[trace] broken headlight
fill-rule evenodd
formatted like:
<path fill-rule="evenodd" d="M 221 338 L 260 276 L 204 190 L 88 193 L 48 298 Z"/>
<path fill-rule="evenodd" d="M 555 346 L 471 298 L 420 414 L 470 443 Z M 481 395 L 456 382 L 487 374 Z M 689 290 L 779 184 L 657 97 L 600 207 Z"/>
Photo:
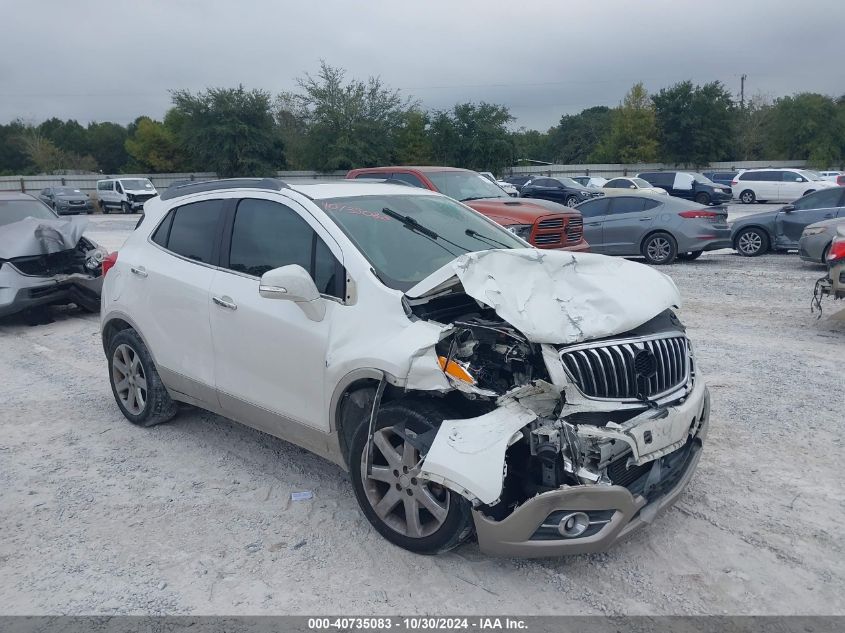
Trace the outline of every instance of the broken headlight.
<path fill-rule="evenodd" d="M 89 270 L 95 270 L 101 267 L 103 261 L 108 254 L 103 248 L 96 248 L 86 253 L 85 267 Z"/>
<path fill-rule="evenodd" d="M 518 237 L 524 240 L 528 241 L 530 236 L 533 225 L 529 224 L 517 224 L 506 227 L 506 229 Z"/>

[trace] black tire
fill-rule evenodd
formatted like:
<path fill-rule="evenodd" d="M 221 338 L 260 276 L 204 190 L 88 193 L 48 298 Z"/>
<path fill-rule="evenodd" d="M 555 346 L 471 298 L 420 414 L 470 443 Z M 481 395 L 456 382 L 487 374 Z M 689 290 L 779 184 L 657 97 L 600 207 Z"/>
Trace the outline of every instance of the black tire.
<path fill-rule="evenodd" d="M 101 212 L 104 214 L 109 214 L 109 210 L 107 206 L 104 202 L 101 201 L 99 204 L 100 204 Z"/>
<path fill-rule="evenodd" d="M 734 240 L 734 247 L 737 252 L 746 257 L 753 257 L 761 255 L 769 251 L 770 247 L 770 242 L 768 234 L 762 229 L 755 227 L 749 227 L 740 231 Z"/>
<path fill-rule="evenodd" d="M 704 205 L 710 205 L 711 199 L 709 195 L 705 192 L 699 192 L 695 197 L 695 202 Z"/>
<path fill-rule="evenodd" d="M 397 477 L 395 484 L 371 478 L 364 481 L 365 456 L 368 437 L 368 419 L 364 418 L 354 433 L 350 449 L 349 464 L 354 493 L 366 518 L 385 539 L 402 548 L 419 554 L 436 554 L 447 551 L 457 546 L 472 534 L 473 526 L 470 503 L 460 495 L 444 487 L 412 478 L 396 469 L 391 470 L 408 480 L 406 489 Z M 389 437 L 391 428 L 398 423 L 404 423 L 407 429 L 420 433 L 430 430 L 431 425 L 438 426 L 445 419 L 461 417 L 440 402 L 424 399 L 409 398 L 385 404 L 380 408 L 374 431 L 384 431 L 383 437 Z M 419 497 L 421 487 L 425 489 L 441 503 L 445 503 L 445 518 L 440 522 L 428 510 L 424 511 L 436 528 L 429 534 L 413 537 L 401 532 L 403 522 L 408 526 L 406 518 L 405 492 L 409 498 Z M 377 514 L 370 497 L 393 493 L 394 485 L 401 495 L 402 502 L 397 502 L 388 511 L 384 520 Z M 391 465 L 378 448 L 373 457 L 373 465 L 388 474 Z M 404 440 L 397 435 L 392 435 L 393 447 L 404 445 Z M 425 516 L 417 512 L 418 517 Z"/>
<path fill-rule="evenodd" d="M 827 264 L 827 258 L 831 248 L 832 244 L 832 242 L 831 242 L 824 248 L 821 257 L 820 263 L 825 264 Z"/>
<path fill-rule="evenodd" d="M 667 265 L 673 263 L 677 256 L 677 243 L 674 237 L 668 233 L 664 232 L 657 232 L 648 236 L 643 242 L 641 248 L 641 253 L 648 263 L 654 265 Z"/>
<path fill-rule="evenodd" d="M 739 198 L 740 202 L 744 204 L 753 204 L 756 200 L 756 196 L 753 191 L 749 190 L 745 190 L 741 192 Z"/>
<path fill-rule="evenodd" d="M 122 202 L 121 205 L 121 210 L 123 214 L 131 214 L 132 212 L 131 205 L 127 202 Z"/>
<path fill-rule="evenodd" d="M 144 427 L 149 427 L 166 422 L 173 418 L 178 410 L 177 404 L 172 400 L 162 382 L 153 362 L 150 354 L 143 342 L 135 331 L 131 329 L 120 330 L 108 343 L 108 358 L 109 380 L 115 400 L 124 416 L 133 424 Z M 116 384 L 120 382 L 121 370 L 115 366 L 115 354 L 121 346 L 131 350 L 136 355 L 143 373 L 146 389 L 140 388 L 145 393 L 144 402 L 139 411 L 130 411 L 119 394 Z"/>
<path fill-rule="evenodd" d="M 565 201 L 566 206 L 571 207 L 569 208 L 575 207 L 576 204 L 578 204 L 578 200 L 576 196 L 568 196 Z"/>
<path fill-rule="evenodd" d="M 684 261 L 692 261 L 698 259 L 702 255 L 703 251 L 692 251 L 694 252 L 682 253 L 678 254 L 677 259 Z"/>

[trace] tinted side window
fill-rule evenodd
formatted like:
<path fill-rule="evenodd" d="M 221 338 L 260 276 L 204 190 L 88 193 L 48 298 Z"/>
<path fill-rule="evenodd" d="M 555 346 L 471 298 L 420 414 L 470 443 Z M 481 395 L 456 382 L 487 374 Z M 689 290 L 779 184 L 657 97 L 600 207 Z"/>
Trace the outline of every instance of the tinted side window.
<path fill-rule="evenodd" d="M 175 211 L 173 209 L 165 218 L 164 220 L 154 232 L 152 236 L 152 241 L 167 249 L 167 245 L 170 229 Z"/>
<path fill-rule="evenodd" d="M 610 205 L 611 199 L 606 197 L 605 197 L 581 203 L 577 208 L 581 213 L 584 218 L 588 218 L 607 215 Z"/>
<path fill-rule="evenodd" d="M 339 264 L 328 248 L 306 221 L 290 208 L 272 201 L 255 199 L 244 199 L 238 204 L 232 231 L 228 268 L 254 276 L 259 277 L 268 271 L 282 266 L 296 264 L 309 271 L 321 293 L 340 296 Z"/>
<path fill-rule="evenodd" d="M 614 198 L 611 207 L 612 214 L 630 213 L 644 211 L 646 199 L 645 198 L 630 196 L 631 197 L 624 196 L 622 197 Z"/>
<path fill-rule="evenodd" d="M 624 179 L 613 179 L 606 183 L 604 186 L 608 188 L 628 188 L 631 184 L 628 180 Z"/>
<path fill-rule="evenodd" d="M 422 183 L 418 177 L 413 174 L 407 173 L 395 173 L 390 176 L 394 180 L 398 180 L 420 188 L 426 189 L 427 187 Z"/>
<path fill-rule="evenodd" d="M 675 174 L 674 172 L 658 172 L 656 173 L 649 173 L 641 174 L 640 177 L 649 182 L 651 185 L 660 187 L 669 188 L 673 186 Z"/>
<path fill-rule="evenodd" d="M 801 175 L 796 172 L 786 171 L 780 173 L 782 182 L 799 182 L 799 180 L 806 180 Z"/>
<path fill-rule="evenodd" d="M 222 212 L 223 201 L 217 200 L 208 200 L 185 205 L 172 211 L 166 248 L 173 252 L 198 262 L 211 263 L 213 256 L 219 220 Z M 155 240 L 164 223 L 156 232 Z"/>
<path fill-rule="evenodd" d="M 364 179 L 383 180 L 389 177 L 391 175 L 387 173 L 360 173 L 355 176 L 356 180 L 360 179 Z"/>
<path fill-rule="evenodd" d="M 822 209 L 835 207 L 839 206 L 840 199 L 845 189 L 841 188 L 829 188 L 804 196 L 792 204 L 794 208 L 799 210 L 810 209 Z"/>

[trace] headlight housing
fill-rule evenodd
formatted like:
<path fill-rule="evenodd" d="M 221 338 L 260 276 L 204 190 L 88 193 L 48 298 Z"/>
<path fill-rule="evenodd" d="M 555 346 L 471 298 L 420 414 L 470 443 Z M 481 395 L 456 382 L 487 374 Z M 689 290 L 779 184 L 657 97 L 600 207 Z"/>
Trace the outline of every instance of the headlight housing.
<path fill-rule="evenodd" d="M 517 224 L 506 227 L 507 230 L 517 236 L 524 240 L 528 241 L 530 236 L 533 225 L 529 224 Z"/>
<path fill-rule="evenodd" d="M 714 193 L 724 193 L 724 190 L 721 188 L 714 188 Z"/>

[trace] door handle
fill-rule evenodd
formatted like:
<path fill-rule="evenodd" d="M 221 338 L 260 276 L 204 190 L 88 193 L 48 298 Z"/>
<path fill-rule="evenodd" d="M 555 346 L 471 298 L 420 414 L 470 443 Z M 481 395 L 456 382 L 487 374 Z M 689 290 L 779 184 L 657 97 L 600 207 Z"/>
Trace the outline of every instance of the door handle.
<path fill-rule="evenodd" d="M 600 223 L 598 222 L 594 222 L 590 223 L 587 223 L 586 226 L 600 226 Z"/>
<path fill-rule="evenodd" d="M 230 297 L 226 296 L 222 297 L 218 297 L 214 296 L 212 300 L 215 304 L 221 307 L 232 310 L 237 310 L 237 305 L 233 302 L 232 302 Z"/>
<path fill-rule="evenodd" d="M 148 274 L 143 266 L 137 267 L 131 266 L 130 271 L 131 273 L 142 278 L 147 278 Z"/>
<path fill-rule="evenodd" d="M 646 221 L 650 221 L 654 218 L 650 217 L 643 217 L 638 220 L 642 222 Z"/>

